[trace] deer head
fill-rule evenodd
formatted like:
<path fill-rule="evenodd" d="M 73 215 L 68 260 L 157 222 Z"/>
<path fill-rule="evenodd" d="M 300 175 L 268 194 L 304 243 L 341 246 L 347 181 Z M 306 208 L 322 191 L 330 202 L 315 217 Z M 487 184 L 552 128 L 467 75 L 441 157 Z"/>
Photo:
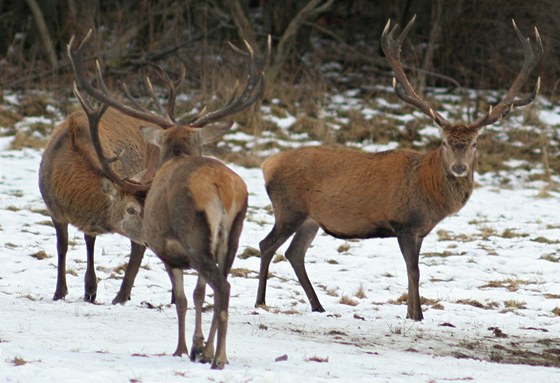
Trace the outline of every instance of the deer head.
<path fill-rule="evenodd" d="M 533 93 L 522 99 L 515 98 L 542 56 L 543 50 L 542 42 L 538 30 L 535 26 L 535 39 L 536 45 L 533 49 L 530 38 L 525 38 L 521 33 L 512 19 L 515 32 L 522 43 L 525 58 L 521 69 L 511 87 L 498 104 L 490 108 L 487 113 L 469 124 L 457 123 L 452 123 L 430 107 L 414 90 L 404 71 L 400 58 L 401 45 L 415 21 L 415 15 L 396 38 L 395 35 L 400 28 L 398 24 L 391 28 L 391 20 L 387 22 L 382 34 L 382 49 L 394 73 L 393 87 L 398 97 L 404 101 L 414 106 L 434 120 L 440 129 L 442 140 L 441 150 L 448 172 L 456 177 L 466 177 L 470 172 L 476 156 L 477 137 L 484 126 L 492 124 L 504 117 L 515 107 L 526 105 L 533 101 L 540 89 L 540 76 L 538 79 Z"/>

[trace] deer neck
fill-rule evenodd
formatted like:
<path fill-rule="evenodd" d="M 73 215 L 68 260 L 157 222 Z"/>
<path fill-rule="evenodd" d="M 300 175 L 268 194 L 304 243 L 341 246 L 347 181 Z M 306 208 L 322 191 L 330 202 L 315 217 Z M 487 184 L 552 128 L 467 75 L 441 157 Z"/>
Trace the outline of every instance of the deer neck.
<path fill-rule="evenodd" d="M 459 211 L 466 203 L 472 193 L 474 182 L 474 164 L 470 168 L 468 175 L 464 177 L 455 177 L 446 166 L 443 159 L 442 147 L 427 153 L 422 160 L 420 167 L 420 182 L 426 194 L 439 208 L 446 215 Z"/>

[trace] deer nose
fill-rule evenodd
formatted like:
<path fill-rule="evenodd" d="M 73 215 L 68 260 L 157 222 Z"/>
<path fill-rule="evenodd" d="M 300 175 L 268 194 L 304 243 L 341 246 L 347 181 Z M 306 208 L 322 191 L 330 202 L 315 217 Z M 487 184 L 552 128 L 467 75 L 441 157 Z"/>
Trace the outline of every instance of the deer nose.
<path fill-rule="evenodd" d="M 452 168 L 452 172 L 457 176 L 463 176 L 465 173 L 467 169 L 467 168 L 465 165 L 461 164 L 457 165 L 453 165 Z"/>

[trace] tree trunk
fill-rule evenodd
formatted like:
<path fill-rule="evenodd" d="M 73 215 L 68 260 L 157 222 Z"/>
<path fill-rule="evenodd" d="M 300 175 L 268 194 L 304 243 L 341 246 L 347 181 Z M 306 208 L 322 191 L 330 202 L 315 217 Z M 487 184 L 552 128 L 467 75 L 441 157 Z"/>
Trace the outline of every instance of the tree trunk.
<path fill-rule="evenodd" d="M 40 7 L 36 0 L 25 0 L 31 10 L 34 18 L 37 29 L 43 42 L 43 46 L 50 62 L 52 69 L 58 68 L 58 61 L 54 45 L 50 36 L 47 25 Z"/>

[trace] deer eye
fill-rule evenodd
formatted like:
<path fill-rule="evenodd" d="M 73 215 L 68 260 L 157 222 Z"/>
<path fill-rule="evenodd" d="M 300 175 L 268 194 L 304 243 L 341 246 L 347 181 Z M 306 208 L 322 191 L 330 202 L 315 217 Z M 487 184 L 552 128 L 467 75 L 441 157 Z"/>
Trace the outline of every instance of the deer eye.
<path fill-rule="evenodd" d="M 133 215 L 137 214 L 136 213 L 136 209 L 135 209 L 132 207 L 128 207 L 126 210 L 128 214 Z"/>
<path fill-rule="evenodd" d="M 471 144 L 472 148 L 477 148 L 477 144 L 478 143 L 474 142 Z"/>

